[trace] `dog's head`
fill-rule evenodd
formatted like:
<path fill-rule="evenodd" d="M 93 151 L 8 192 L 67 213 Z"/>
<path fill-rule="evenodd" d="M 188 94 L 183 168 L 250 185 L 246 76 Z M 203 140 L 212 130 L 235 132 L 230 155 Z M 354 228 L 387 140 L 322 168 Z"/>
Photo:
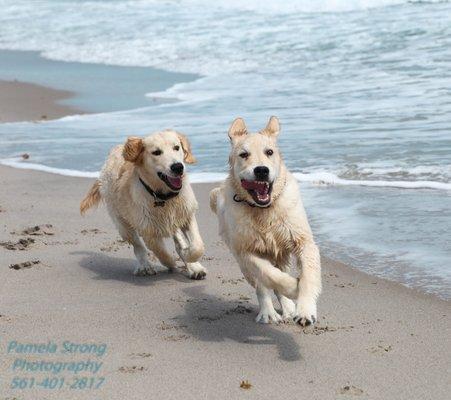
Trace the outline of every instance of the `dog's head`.
<path fill-rule="evenodd" d="M 272 201 L 274 193 L 274 189 L 280 176 L 282 165 L 282 160 L 277 145 L 276 140 L 280 130 L 279 120 L 275 117 L 271 117 L 266 127 L 258 133 L 249 134 L 243 119 L 237 118 L 232 124 L 229 130 L 229 135 L 232 145 L 232 150 L 229 160 L 233 179 L 235 183 L 235 187 L 240 197 L 260 207 L 266 207 L 270 205 Z"/>
<path fill-rule="evenodd" d="M 123 156 L 125 160 L 134 164 L 138 170 L 141 177 L 156 190 L 164 190 L 165 187 L 170 189 L 173 193 L 182 190 L 185 167 L 185 163 L 191 164 L 196 161 L 192 153 L 190 144 L 186 136 L 176 131 L 168 130 L 151 135 L 145 138 L 135 137 L 129 137 L 124 145 L 123 152 Z"/>

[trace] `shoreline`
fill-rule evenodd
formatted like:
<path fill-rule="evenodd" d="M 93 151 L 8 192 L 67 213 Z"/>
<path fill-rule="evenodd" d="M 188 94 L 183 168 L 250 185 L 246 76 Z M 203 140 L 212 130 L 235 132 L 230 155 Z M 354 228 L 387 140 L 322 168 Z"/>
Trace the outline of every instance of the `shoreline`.
<path fill-rule="evenodd" d="M 312 398 L 335 399 L 358 393 L 361 398 L 445 398 L 448 391 L 446 383 L 447 355 L 450 344 L 449 302 L 370 275 L 323 257 L 323 290 L 319 302 L 319 323 L 313 328 L 302 329 L 294 324 L 262 325 L 253 322 L 258 308 L 254 291 L 244 280 L 231 254 L 218 237 L 216 218 L 208 208 L 208 195 L 212 184 L 193 184 L 200 207 L 196 217 L 207 249 L 202 261 L 208 272 L 206 281 L 191 281 L 179 273 L 169 274 L 162 268 L 155 277 L 134 277 L 132 271 L 135 261 L 132 249 L 121 241 L 103 206 L 84 217 L 79 216 L 78 204 L 92 183 L 92 179 L 67 177 L 0 166 L 0 179 L 3 189 L 0 195 L 0 242 L 14 248 L 0 247 L 2 262 L 0 273 L 0 330 L 5 344 L 14 339 L 19 342 L 44 343 L 67 340 L 73 343 L 105 343 L 108 348 L 103 360 L 102 375 L 107 379 L 101 394 L 113 400 L 132 394 L 132 398 L 156 397 L 180 399 L 198 399 L 201 392 L 206 398 L 240 397 L 244 394 L 239 382 L 247 380 L 252 385 L 245 395 L 251 399 L 293 397 L 301 392 Z M 19 373 L 10 370 L 15 355 L 6 353 L 0 360 L 0 370 L 5 383 Z M 63 389 L 52 394 L 35 388 L 28 393 L 35 399 L 71 397 L 70 391 Z M 177 376 L 178 385 L 165 384 L 168 376 Z M 3 387 L 2 394 L 12 396 L 18 394 Z M 65 356 L 65 361 L 72 361 L 76 357 Z"/>
<path fill-rule="evenodd" d="M 432 297 L 438 300 L 451 303 L 451 299 L 444 298 L 435 293 L 427 292 L 418 288 L 409 286 L 406 284 L 388 278 L 375 275 L 351 265 L 341 260 L 322 255 L 321 258 L 327 260 L 327 262 L 336 264 L 340 266 L 340 268 L 349 269 L 358 274 L 362 274 L 369 279 L 379 280 L 383 281 L 387 284 L 391 284 L 400 289 L 411 291 L 420 296 Z M 97 179 L 98 173 L 89 172 L 82 176 L 76 174 L 72 175 L 50 171 L 45 169 L 25 168 L 27 167 L 21 168 L 16 165 L 5 165 L 0 162 L 0 176 L 3 169 L 7 169 L 5 170 L 20 171 L 25 174 L 28 172 L 32 174 L 35 173 L 47 175 L 49 179 L 54 175 L 69 179 L 70 180 L 74 179 L 87 180 Z M 193 187 L 213 187 L 217 186 L 222 182 L 219 180 L 210 180 L 194 181 L 190 179 L 190 182 Z M 26 165 L 27 163 L 21 164 Z"/>
<path fill-rule="evenodd" d="M 69 99 L 75 96 L 74 92 L 52 88 L 28 82 L 0 80 L 0 123 L 6 123 L 32 121 L 44 121 L 58 119 L 66 116 L 73 115 L 85 114 L 88 112 L 67 105 L 61 104 L 61 101 Z"/>
<path fill-rule="evenodd" d="M 37 51 L 5 50 L 0 50 L 0 80 L 28 82 L 46 88 L 50 87 L 72 94 L 71 96 L 61 99 L 61 104 L 75 109 L 88 111 L 92 113 L 100 113 L 129 110 L 156 105 L 163 103 L 170 103 L 174 99 L 164 99 L 154 96 L 148 96 L 148 94 L 163 92 L 177 84 L 189 82 L 198 79 L 200 75 L 184 73 L 177 73 L 151 67 L 133 67 L 51 60 L 43 57 Z"/>
<path fill-rule="evenodd" d="M 42 164 L 36 164 L 19 155 L 13 158 L 0 160 L 0 168 L 4 167 L 27 171 L 34 171 L 52 175 L 57 175 L 70 178 L 92 179 L 98 177 L 99 171 L 93 172 L 49 167 Z M 424 289 L 414 284 L 409 284 L 402 280 L 392 278 L 383 274 L 372 273 L 360 267 L 360 268 L 344 260 L 328 256 L 327 258 L 334 262 L 342 264 L 356 271 L 361 272 L 371 277 L 385 280 L 422 294 L 431 295 L 441 300 L 447 301 L 451 301 L 446 291 L 438 291 L 434 292 L 429 290 Z M 192 172 L 190 175 L 190 183 L 194 185 L 214 184 L 218 184 L 226 177 L 226 173 L 220 173 Z M 300 183 L 314 184 L 315 181 L 304 180 L 297 177 Z M 25 154 L 28 158 L 30 154 Z M 295 176 L 304 174 L 294 174 Z"/>

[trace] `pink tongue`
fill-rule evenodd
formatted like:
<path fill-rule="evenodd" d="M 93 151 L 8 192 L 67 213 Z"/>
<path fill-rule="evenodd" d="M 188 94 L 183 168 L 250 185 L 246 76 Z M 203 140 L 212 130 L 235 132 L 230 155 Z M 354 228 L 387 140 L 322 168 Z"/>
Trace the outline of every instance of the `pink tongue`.
<path fill-rule="evenodd" d="M 261 196 L 265 196 L 267 195 L 269 190 L 269 186 L 264 182 L 253 181 L 249 181 L 243 180 L 242 183 L 242 187 L 247 190 L 253 190 L 258 193 L 257 194 Z"/>
<path fill-rule="evenodd" d="M 179 177 L 173 177 L 167 176 L 167 178 L 171 185 L 175 188 L 180 188 L 182 185 L 182 179 Z"/>

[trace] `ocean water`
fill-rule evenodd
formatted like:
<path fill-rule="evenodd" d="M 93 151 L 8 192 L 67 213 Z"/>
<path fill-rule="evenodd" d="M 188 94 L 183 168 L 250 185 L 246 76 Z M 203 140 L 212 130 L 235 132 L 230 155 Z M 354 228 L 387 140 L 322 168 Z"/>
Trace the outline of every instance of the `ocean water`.
<path fill-rule="evenodd" d="M 446 1 L 333 0 L 268 2 L 224 0 L 212 2 L 191 0 L 41 1 L 37 2 L 0 0 L 0 49 L 38 52 L 44 59 L 65 62 L 52 64 L 57 69 L 93 69 L 119 83 L 138 68 L 132 95 L 141 92 L 143 102 L 128 104 L 125 95 L 119 102 L 125 106 L 91 115 L 74 116 L 44 123 L 17 123 L 0 125 L 0 158 L 10 165 L 42 169 L 68 174 L 95 176 L 111 146 L 123 141 L 127 135 L 148 133 L 163 128 L 172 127 L 189 134 L 199 163 L 190 170 L 195 181 L 209 181 L 222 177 L 226 171 L 229 146 L 226 131 L 235 116 L 244 116 L 251 131 L 262 128 L 270 115 L 278 115 L 282 124 L 280 143 L 286 163 L 299 179 L 308 213 L 323 253 L 367 271 L 451 299 L 451 4 Z M 147 67 L 148 71 L 165 70 L 173 84 L 157 88 L 139 75 Z M 55 74 L 53 68 L 42 68 L 30 80 L 48 83 Z M 20 163 L 14 157 L 23 152 L 31 153 L 30 163 Z M 97 97 L 84 96 L 84 105 L 101 106 Z M 0 58 L 0 79 L 7 75 Z M 22 70 L 17 70 L 18 78 L 29 76 Z M 144 98 L 160 100 L 146 103 Z"/>
<path fill-rule="evenodd" d="M 166 100 L 143 95 L 145 90 L 160 91 L 166 90 L 175 84 L 185 82 L 199 77 L 199 75 L 174 72 L 146 67 L 127 67 L 92 63 L 66 62 L 62 63 L 41 57 L 38 51 L 22 51 L 0 50 L 0 78 L 6 80 L 18 79 L 25 82 L 31 82 L 44 86 L 76 92 L 76 96 L 62 100 L 61 103 L 74 107 L 80 110 L 88 110 L 92 112 L 102 112 L 119 111 L 147 107 Z"/>

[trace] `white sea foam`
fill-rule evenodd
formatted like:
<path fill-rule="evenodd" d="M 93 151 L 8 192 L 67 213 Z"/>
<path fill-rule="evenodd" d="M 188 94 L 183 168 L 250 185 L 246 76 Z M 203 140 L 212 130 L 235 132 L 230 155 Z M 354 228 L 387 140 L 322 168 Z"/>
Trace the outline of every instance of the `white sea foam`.
<path fill-rule="evenodd" d="M 431 266 L 440 271 L 446 267 L 451 249 L 444 233 L 449 226 L 451 173 L 448 160 L 451 147 L 449 136 L 449 103 L 445 89 L 448 85 L 450 50 L 448 45 L 450 4 L 431 5 L 424 1 L 412 5 L 410 0 L 292 0 L 273 2 L 226 0 L 211 1 L 175 0 L 53 1 L 0 0 L 0 48 L 16 50 L 36 50 L 49 59 L 119 65 L 153 67 L 203 75 L 201 79 L 147 95 L 180 100 L 140 110 L 67 118 L 45 123 L 0 124 L 0 158 L 28 152 L 35 163 L 15 159 L 3 160 L 2 164 L 71 176 L 96 177 L 98 173 L 51 167 L 42 164 L 96 170 L 112 145 L 122 142 L 127 135 L 144 135 L 150 131 L 173 126 L 189 135 L 201 169 L 195 165 L 190 172 L 191 182 L 211 182 L 221 180 L 226 176 L 213 171 L 225 171 L 228 150 L 226 130 L 233 117 L 243 114 L 250 129 L 259 129 L 270 114 L 279 115 L 283 125 L 280 144 L 289 167 L 303 183 L 304 197 L 315 232 L 329 230 L 328 235 L 319 235 L 320 245 L 326 236 L 338 243 L 334 256 L 350 256 L 355 266 L 368 266 L 368 259 L 383 260 L 384 253 L 391 261 L 381 261 L 381 270 L 392 268 L 405 252 L 413 254 L 406 260 L 430 276 Z M 341 190 L 317 190 L 314 185 L 344 186 Z M 358 186 L 380 187 L 375 196 Z M 322 207 L 317 198 L 308 200 L 309 195 L 322 197 Z M 349 247 L 349 242 L 358 247 L 359 251 Z M 142 92 L 149 90 L 143 81 Z M 342 190 L 354 185 L 356 190 Z"/>
<path fill-rule="evenodd" d="M 47 166 L 40 164 L 25 162 L 20 158 L 10 158 L 6 159 L 0 160 L 0 164 L 7 166 L 13 167 L 18 169 L 33 170 L 45 172 L 60 175 L 72 177 L 80 177 L 95 178 L 99 176 L 99 172 L 93 172 L 74 170 L 70 169 L 56 168 Z"/>
<path fill-rule="evenodd" d="M 369 166 L 362 164 L 359 167 L 359 172 L 362 174 L 377 175 L 381 176 L 386 175 L 410 175 L 414 176 L 429 175 L 451 176 L 451 165 L 428 165 L 406 166 L 397 166 L 387 167 Z"/>
<path fill-rule="evenodd" d="M 118 1 L 85 1 L 81 7 L 78 1 L 42 1 L 37 8 L 33 2 L 0 0 L 2 34 L 0 38 L 0 48 L 14 50 L 29 50 L 40 51 L 44 57 L 55 60 L 130 66 L 152 66 L 175 71 L 200 73 L 204 75 L 217 75 L 218 71 L 229 72 L 251 70 L 272 62 L 283 64 L 282 55 L 270 59 L 265 52 L 259 53 L 259 46 L 255 46 L 252 40 L 243 41 L 241 30 L 243 22 L 252 23 L 242 12 L 250 12 L 256 15 L 269 14 L 273 17 L 320 12 L 340 12 L 369 9 L 407 3 L 407 0 L 310 0 L 275 2 L 224 0 L 211 2 L 196 0 L 183 0 L 176 2 L 162 2 L 158 0 Z M 251 30 L 256 34 L 271 31 L 273 27 L 258 22 Z M 183 19 L 179 24 L 173 11 L 203 16 L 198 18 Z M 199 35 L 199 30 L 215 30 L 219 33 L 213 43 L 209 35 Z M 235 12 L 239 17 L 225 23 L 220 20 Z M 166 25 L 168 19 L 175 21 L 169 30 Z M 288 46 L 290 38 L 286 36 Z M 53 29 L 48 29 L 49 23 Z"/>
<path fill-rule="evenodd" d="M 214 90 L 207 91 L 208 85 L 207 78 L 200 78 L 193 82 L 175 84 L 169 88 L 163 91 L 146 93 L 146 97 L 153 98 L 157 98 L 173 100 L 177 100 L 181 102 L 209 101 L 220 95 L 220 88 L 215 86 Z M 196 89 L 200 87 L 203 89 Z"/>
<path fill-rule="evenodd" d="M 404 189 L 430 189 L 451 191 L 451 183 L 438 182 L 432 181 L 399 181 L 377 180 L 351 180 L 341 178 L 331 172 L 319 171 L 321 172 L 303 173 L 298 172 L 293 174 L 298 181 L 319 185 L 348 186 L 385 187 Z M 99 172 L 92 172 L 51 167 L 40 164 L 27 162 L 17 157 L 0 160 L 0 164 L 20 169 L 36 170 L 65 176 L 95 178 L 99 176 Z M 209 183 L 222 181 L 226 178 L 227 174 L 218 172 L 191 172 L 190 177 L 190 183 Z"/>
<path fill-rule="evenodd" d="M 220 182 L 224 180 L 227 176 L 227 174 L 223 173 L 218 173 L 210 172 L 212 173 L 204 172 L 192 172 L 194 173 L 190 173 L 190 175 L 189 179 L 191 183 L 209 183 Z"/>
<path fill-rule="evenodd" d="M 405 189 L 426 189 L 445 190 L 447 191 L 451 190 L 451 183 L 438 182 L 434 181 L 401 181 L 379 180 L 350 180 L 341 178 L 334 174 L 329 172 L 318 172 L 309 174 L 299 173 L 294 173 L 295 177 L 302 182 L 309 182 L 314 184 L 325 185 L 348 186 L 387 187 Z"/>
<path fill-rule="evenodd" d="M 99 177 L 99 171 L 84 171 L 69 169 L 51 167 L 44 165 L 25 161 L 20 157 L 15 157 L 13 158 L 1 159 L 0 164 L 3 165 L 19 169 L 40 171 L 60 175 L 71 177 L 78 177 L 95 178 Z M 207 172 L 195 172 L 190 174 L 190 183 L 209 183 L 218 182 L 224 180 L 227 175 L 223 173 Z"/>

